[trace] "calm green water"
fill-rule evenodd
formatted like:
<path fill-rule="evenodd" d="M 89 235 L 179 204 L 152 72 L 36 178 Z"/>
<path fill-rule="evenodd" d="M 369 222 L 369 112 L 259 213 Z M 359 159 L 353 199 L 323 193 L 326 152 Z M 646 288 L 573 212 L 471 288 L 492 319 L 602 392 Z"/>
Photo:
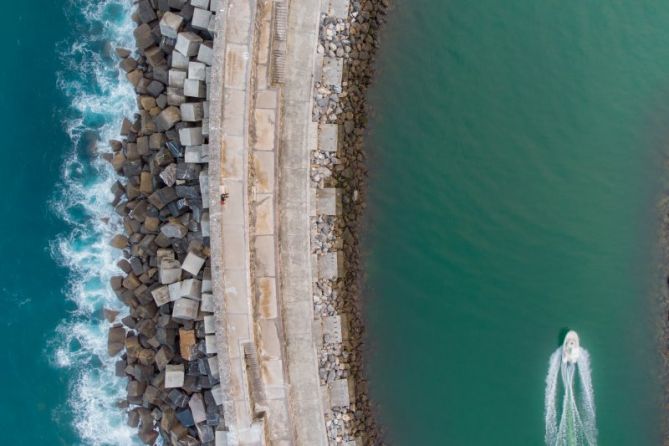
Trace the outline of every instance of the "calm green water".
<path fill-rule="evenodd" d="M 371 122 L 369 202 L 365 240 L 368 267 L 366 313 L 369 322 L 370 380 L 381 423 L 393 445 L 542 445 L 544 433 L 544 388 L 549 356 L 557 346 L 561 329 L 576 328 L 591 356 L 600 445 L 660 445 L 660 404 L 662 388 L 657 377 L 659 307 L 657 303 L 657 201 L 660 196 L 669 130 L 669 5 L 659 1 L 534 1 L 396 0 L 379 55 L 378 76 L 370 97 L 376 113 Z"/>

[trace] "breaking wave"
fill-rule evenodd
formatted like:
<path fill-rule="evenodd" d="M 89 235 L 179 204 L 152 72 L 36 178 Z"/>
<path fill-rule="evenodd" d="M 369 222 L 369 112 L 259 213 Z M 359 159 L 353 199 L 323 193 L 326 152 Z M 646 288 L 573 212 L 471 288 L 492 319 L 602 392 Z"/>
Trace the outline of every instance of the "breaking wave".
<path fill-rule="evenodd" d="M 59 326 L 50 351 L 53 364 L 70 373 L 68 406 L 82 444 L 97 446 L 139 444 L 134 430 L 127 426 L 124 413 L 116 404 L 125 398 L 125 380 L 115 376 L 114 366 L 115 360 L 107 356 L 107 331 L 109 324 L 102 316 L 103 308 L 118 309 L 121 317 L 127 314 L 109 286 L 109 278 L 118 272 L 115 265 L 119 253 L 109 246 L 108 240 L 123 227 L 110 204 L 113 198 L 110 188 L 117 178 L 110 166 L 95 154 L 110 151 L 108 140 L 117 138 L 122 118 L 136 113 L 135 92 L 116 67 L 114 47 L 133 48 L 131 12 L 132 2 L 125 0 L 71 0 L 65 6 L 72 34 L 71 39 L 60 43 L 58 47 L 62 69 L 57 76 L 58 86 L 68 100 L 68 109 L 62 111 L 62 120 L 71 142 L 62 170 L 62 177 L 51 204 L 53 211 L 69 225 L 69 232 L 58 236 L 51 244 L 51 251 L 55 260 L 69 270 L 66 295 L 77 307 Z"/>

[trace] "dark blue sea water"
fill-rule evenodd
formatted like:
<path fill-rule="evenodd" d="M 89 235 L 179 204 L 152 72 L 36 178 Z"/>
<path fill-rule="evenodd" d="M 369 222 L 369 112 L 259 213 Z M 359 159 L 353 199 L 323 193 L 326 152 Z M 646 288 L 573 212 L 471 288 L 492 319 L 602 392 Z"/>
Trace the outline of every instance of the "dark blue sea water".
<path fill-rule="evenodd" d="M 116 221 L 107 226 L 100 219 L 111 214 L 108 189 L 113 179 L 108 167 L 91 155 L 95 149 L 106 150 L 104 141 L 116 135 L 122 115 L 131 115 L 135 107 L 133 93 L 114 67 L 112 49 L 116 43 L 131 46 L 132 31 L 129 12 L 132 2 L 120 0 L 74 0 L 70 2 L 38 0 L 3 4 L 3 25 L 0 32 L 3 44 L 3 68 L 0 72 L 2 139 L 0 169 L 4 192 L 0 205 L 0 269 L 2 276 L 0 295 L 3 316 L 0 324 L 1 392 L 0 421 L 2 444 L 45 445 L 128 445 L 134 442 L 115 401 L 124 395 L 124 383 L 113 376 L 112 361 L 106 358 L 106 322 L 101 318 L 102 308 L 120 306 L 106 285 L 117 255 L 105 243 Z"/>

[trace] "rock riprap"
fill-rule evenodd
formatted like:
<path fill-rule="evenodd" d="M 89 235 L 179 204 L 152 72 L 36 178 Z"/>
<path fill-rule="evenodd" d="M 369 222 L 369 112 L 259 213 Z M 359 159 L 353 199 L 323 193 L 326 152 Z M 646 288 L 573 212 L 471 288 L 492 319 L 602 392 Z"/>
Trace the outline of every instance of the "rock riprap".
<path fill-rule="evenodd" d="M 213 52 L 213 32 L 218 0 L 140 0 L 134 13 L 136 50 L 118 49 L 119 64 L 137 93 L 138 111 L 134 117 L 125 119 L 121 125 L 122 140 L 111 142 L 112 152 L 103 155 L 111 164 L 119 176 L 112 189 L 115 209 L 122 219 L 124 232 L 113 237 L 109 244 L 123 253 L 117 264 L 121 273 L 111 279 L 111 286 L 121 302 L 128 307 L 128 315 L 116 323 L 117 313 L 110 310 L 105 313 L 111 324 L 108 337 L 108 353 L 119 358 L 116 365 L 117 376 L 127 377 L 127 398 L 119 404 L 128 409 L 128 425 L 137 427 L 142 443 L 155 444 L 161 436 L 165 445 L 214 445 L 215 431 L 223 427 L 218 365 L 213 338 L 213 310 L 209 243 L 208 182 L 208 88 Z"/>

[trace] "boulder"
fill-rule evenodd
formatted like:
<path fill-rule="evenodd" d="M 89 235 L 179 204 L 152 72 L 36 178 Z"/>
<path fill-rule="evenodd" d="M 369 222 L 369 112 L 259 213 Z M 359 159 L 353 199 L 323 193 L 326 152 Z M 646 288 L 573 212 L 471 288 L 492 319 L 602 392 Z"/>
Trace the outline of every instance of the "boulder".
<path fill-rule="evenodd" d="M 178 34 L 176 42 L 175 49 L 177 51 L 182 55 L 188 57 L 192 57 L 198 54 L 199 47 L 203 40 L 200 36 L 192 32 L 182 32 Z"/>
<path fill-rule="evenodd" d="M 141 172 L 140 177 L 140 184 L 139 191 L 145 195 L 149 195 L 153 193 L 153 176 L 148 172 Z"/>
<path fill-rule="evenodd" d="M 150 149 L 152 149 L 156 150 L 160 149 L 165 142 L 165 135 L 162 133 L 154 133 L 150 135 L 149 140 L 149 145 Z"/>
<path fill-rule="evenodd" d="M 168 364 L 165 368 L 165 388 L 178 388 L 183 386 L 185 377 L 184 366 L 183 364 Z"/>
<path fill-rule="evenodd" d="M 162 82 L 155 80 L 154 80 L 150 82 L 146 88 L 147 93 L 151 94 L 152 96 L 157 97 L 165 90 L 165 86 Z"/>
<path fill-rule="evenodd" d="M 163 36 L 170 38 L 176 39 L 179 33 L 179 30 L 183 23 L 184 18 L 172 12 L 167 11 L 163 16 L 160 22 L 160 31 Z"/>

